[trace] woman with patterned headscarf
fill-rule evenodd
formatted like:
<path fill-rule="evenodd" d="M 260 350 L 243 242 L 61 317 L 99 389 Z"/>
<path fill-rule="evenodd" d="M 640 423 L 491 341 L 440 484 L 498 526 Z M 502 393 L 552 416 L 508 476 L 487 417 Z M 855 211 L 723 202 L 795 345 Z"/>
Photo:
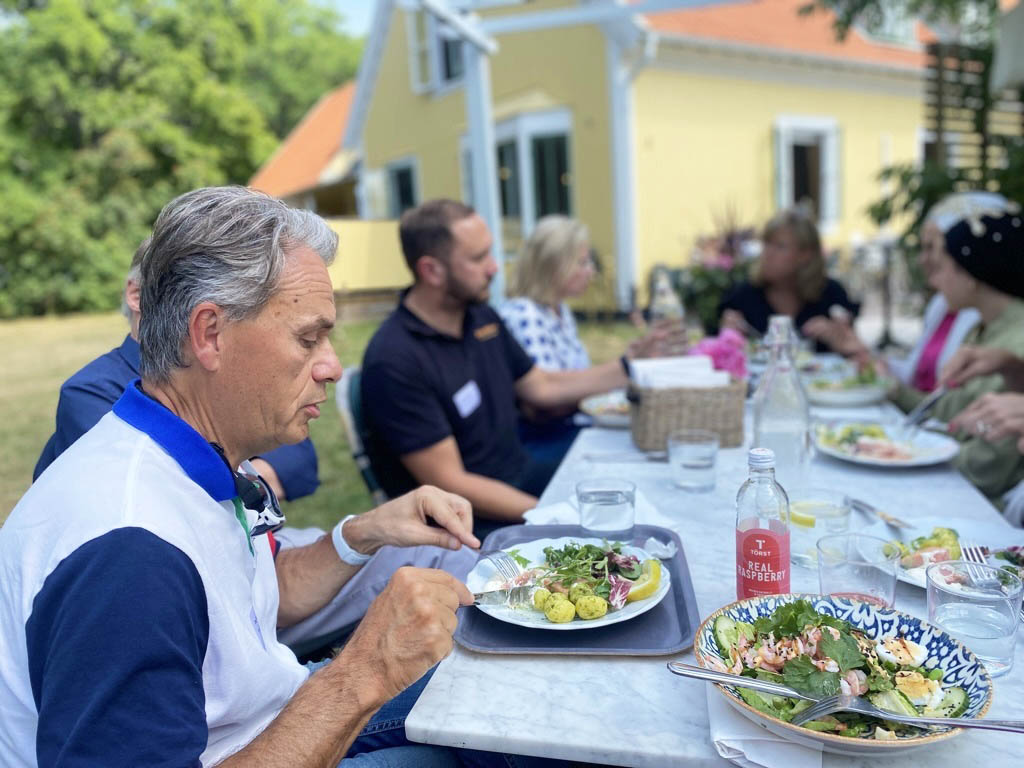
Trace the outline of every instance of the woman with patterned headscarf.
<path fill-rule="evenodd" d="M 928 221 L 943 232 L 928 283 L 943 296 L 951 313 L 974 308 L 981 319 L 964 340 L 971 349 L 999 349 L 1018 357 L 1024 357 L 1024 263 L 1024 219 L 1019 205 L 993 193 L 967 193 L 948 196 L 929 213 Z M 975 430 L 958 429 L 955 434 L 961 441 L 961 450 L 955 462 L 958 469 L 997 505 L 1001 505 L 1001 495 L 1024 479 L 1024 458 L 1017 449 L 1017 440 L 1012 435 L 993 442 Z M 931 414 L 936 418 L 957 425 L 955 418 L 983 394 L 1005 390 L 1006 384 L 1001 374 L 977 376 L 951 389 L 938 400 Z M 902 409 L 909 410 L 923 398 L 924 393 L 907 384 L 898 384 L 891 397 Z"/>

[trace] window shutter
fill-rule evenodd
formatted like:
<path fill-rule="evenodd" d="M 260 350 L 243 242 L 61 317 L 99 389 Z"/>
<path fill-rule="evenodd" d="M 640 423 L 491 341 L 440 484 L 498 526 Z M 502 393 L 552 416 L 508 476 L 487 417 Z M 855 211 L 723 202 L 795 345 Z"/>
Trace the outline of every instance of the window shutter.
<path fill-rule="evenodd" d="M 422 10 L 413 11 L 409 10 L 406 15 L 407 46 L 408 50 L 410 74 L 410 85 L 413 92 L 419 94 L 425 93 L 432 89 L 433 82 L 433 71 L 430 46 L 431 40 L 431 26 L 426 12 Z"/>
<path fill-rule="evenodd" d="M 823 137 L 822 180 L 822 193 L 823 201 L 820 219 L 823 223 L 832 224 L 838 222 L 840 218 L 842 185 L 840 147 L 840 128 L 836 126 L 825 132 Z"/>
<path fill-rule="evenodd" d="M 776 124 L 773 131 L 775 186 L 775 206 L 777 210 L 785 209 L 793 204 L 792 180 L 791 131 L 788 127 Z"/>
<path fill-rule="evenodd" d="M 388 217 L 389 207 L 388 173 L 384 170 L 366 170 L 360 175 L 359 190 L 362 200 L 364 218 L 373 219 L 384 219 Z"/>

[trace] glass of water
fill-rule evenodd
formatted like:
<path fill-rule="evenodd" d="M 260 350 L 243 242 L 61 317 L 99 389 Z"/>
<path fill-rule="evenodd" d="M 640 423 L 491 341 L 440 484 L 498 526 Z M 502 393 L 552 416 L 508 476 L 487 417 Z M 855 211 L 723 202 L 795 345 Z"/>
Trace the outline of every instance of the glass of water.
<path fill-rule="evenodd" d="M 719 439 L 717 433 L 698 429 L 680 429 L 670 433 L 667 439 L 667 454 L 673 481 L 677 486 L 687 491 L 700 492 L 713 490 L 715 485 L 715 465 L 719 444 Z"/>
<path fill-rule="evenodd" d="M 798 487 L 788 491 L 790 503 L 790 547 L 792 564 L 814 569 L 817 564 L 817 555 L 816 546 L 818 539 L 825 535 L 843 533 L 848 530 L 851 510 L 851 504 L 849 498 L 841 492 L 825 488 L 808 488 Z"/>
<path fill-rule="evenodd" d="M 926 570 L 928 615 L 930 622 L 942 628 L 969 648 L 984 664 L 990 675 L 994 677 L 1009 672 L 1012 667 L 1015 641 L 1022 599 L 1022 582 L 1016 575 L 997 567 L 960 561 L 948 561 L 930 565 Z"/>
<path fill-rule="evenodd" d="M 900 553 L 891 551 L 890 542 L 882 538 L 856 533 L 843 533 L 824 536 L 818 539 L 816 547 L 820 590 L 822 594 L 863 601 L 882 607 L 890 608 L 894 606 Z"/>
<path fill-rule="evenodd" d="M 620 537 L 627 538 L 631 536 L 635 520 L 636 485 L 628 480 L 612 478 L 582 480 L 576 486 L 576 493 L 580 514 L 581 525 L 585 532 L 603 538 Z"/>

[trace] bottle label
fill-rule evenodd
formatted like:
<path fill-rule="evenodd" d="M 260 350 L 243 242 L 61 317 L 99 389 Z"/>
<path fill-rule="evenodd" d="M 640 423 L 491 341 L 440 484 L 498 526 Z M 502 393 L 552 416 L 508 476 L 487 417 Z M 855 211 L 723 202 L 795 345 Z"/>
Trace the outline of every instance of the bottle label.
<path fill-rule="evenodd" d="M 763 528 L 736 530 L 736 579 L 738 600 L 761 595 L 783 594 L 790 592 L 790 541 L 788 532 L 782 533 Z"/>

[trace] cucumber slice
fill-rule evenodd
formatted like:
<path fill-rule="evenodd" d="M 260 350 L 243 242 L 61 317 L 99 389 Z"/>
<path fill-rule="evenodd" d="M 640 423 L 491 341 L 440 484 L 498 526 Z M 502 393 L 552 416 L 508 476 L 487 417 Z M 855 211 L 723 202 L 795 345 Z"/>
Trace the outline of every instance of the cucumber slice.
<path fill-rule="evenodd" d="M 922 715 L 932 717 L 960 717 L 966 710 L 969 703 L 969 699 L 965 690 L 959 687 L 955 687 L 946 690 L 944 695 L 938 706 L 933 709 L 925 708 Z"/>
<path fill-rule="evenodd" d="M 742 699 L 753 708 L 775 717 L 781 717 L 783 713 L 779 709 L 784 706 L 787 698 L 763 693 L 747 688 L 736 687 L 736 689 Z"/>
<path fill-rule="evenodd" d="M 883 710 L 897 714 L 912 716 L 917 716 L 919 713 L 915 707 L 904 694 L 896 690 L 891 690 L 873 693 L 867 697 L 875 706 Z"/>
<path fill-rule="evenodd" d="M 730 659 L 732 649 L 736 648 L 741 634 L 749 641 L 754 641 L 755 633 L 752 626 L 744 622 L 736 622 L 724 614 L 717 617 L 713 625 L 713 633 L 721 656 L 725 659 Z"/>

